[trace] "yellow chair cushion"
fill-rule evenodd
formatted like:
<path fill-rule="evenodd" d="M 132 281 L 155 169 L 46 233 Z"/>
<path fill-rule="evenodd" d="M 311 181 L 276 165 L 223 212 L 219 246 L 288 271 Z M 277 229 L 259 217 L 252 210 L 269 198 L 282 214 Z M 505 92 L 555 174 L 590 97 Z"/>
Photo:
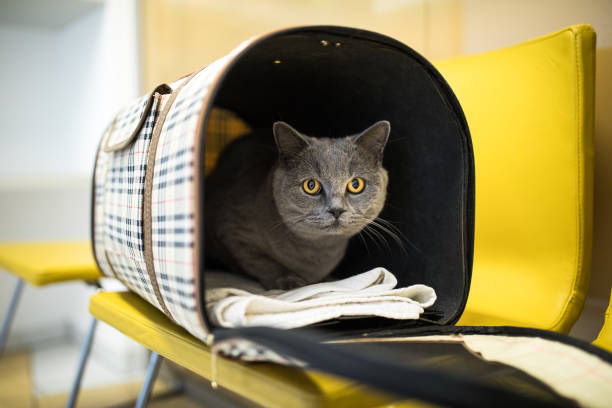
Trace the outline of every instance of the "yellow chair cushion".
<path fill-rule="evenodd" d="M 470 293 L 460 325 L 516 325 L 568 332 L 581 311 L 587 290 L 590 266 L 592 210 L 594 78 L 595 33 L 589 25 L 577 25 L 518 45 L 482 54 L 438 62 L 436 66 L 454 90 L 464 110 L 472 135 L 475 158 L 476 200 L 474 265 Z"/>
<path fill-rule="evenodd" d="M 322 407 L 380 406 L 394 402 L 396 398 L 367 389 L 355 383 L 321 373 L 266 363 L 249 364 L 229 359 L 218 357 L 216 364 L 217 374 L 215 379 L 219 385 L 256 403 L 269 407 Z M 173 323 L 160 311 L 132 292 L 101 292 L 91 296 L 89 309 L 91 314 L 99 320 L 108 324 L 149 349 L 205 378 L 212 380 L 212 359 L 210 348 L 177 325 Z M 393 405 L 397 407 L 412 406 L 426 406 L 416 400 Z"/>
<path fill-rule="evenodd" d="M 62 281 L 79 280 L 96 280 L 102 277 L 94 261 L 90 243 L 87 241 L 83 242 L 13 243 L 0 244 L 0 268 L 20 277 L 36 287 Z"/>
<path fill-rule="evenodd" d="M 598 336 L 593 343 L 594 344 L 611 352 L 612 352 L 612 290 L 609 304 L 605 314 L 604 324 Z"/>

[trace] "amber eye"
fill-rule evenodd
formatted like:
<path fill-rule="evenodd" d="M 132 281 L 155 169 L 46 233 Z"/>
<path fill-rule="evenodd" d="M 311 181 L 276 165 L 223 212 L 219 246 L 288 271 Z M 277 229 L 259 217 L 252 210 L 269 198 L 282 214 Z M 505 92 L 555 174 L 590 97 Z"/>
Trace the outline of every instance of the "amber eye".
<path fill-rule="evenodd" d="M 354 194 L 360 193 L 364 189 L 365 185 L 365 181 L 361 178 L 359 177 L 355 177 L 348 182 L 347 187 L 348 191 Z"/>
<path fill-rule="evenodd" d="M 308 179 L 303 182 L 303 188 L 306 193 L 311 195 L 315 195 L 319 192 L 321 188 L 320 183 L 318 180 L 314 179 Z"/>

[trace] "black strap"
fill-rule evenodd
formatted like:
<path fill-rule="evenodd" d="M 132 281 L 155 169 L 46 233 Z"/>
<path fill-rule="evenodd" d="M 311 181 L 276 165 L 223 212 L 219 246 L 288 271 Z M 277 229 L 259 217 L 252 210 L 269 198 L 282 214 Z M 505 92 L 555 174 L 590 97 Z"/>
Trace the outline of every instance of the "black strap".
<path fill-rule="evenodd" d="M 291 331 L 257 327 L 214 331 L 215 342 L 235 338 L 247 339 L 255 343 L 273 350 L 281 355 L 304 361 L 310 368 L 337 375 L 363 383 L 402 397 L 414 398 L 443 406 L 464 407 L 549 407 L 576 406 L 573 402 L 562 397 L 555 400 L 536 399 L 488 384 L 477 378 L 462 376 L 426 367 L 410 367 L 369 355 L 367 347 L 353 346 L 349 348 L 342 344 L 322 344 L 317 336 L 303 330 Z"/>

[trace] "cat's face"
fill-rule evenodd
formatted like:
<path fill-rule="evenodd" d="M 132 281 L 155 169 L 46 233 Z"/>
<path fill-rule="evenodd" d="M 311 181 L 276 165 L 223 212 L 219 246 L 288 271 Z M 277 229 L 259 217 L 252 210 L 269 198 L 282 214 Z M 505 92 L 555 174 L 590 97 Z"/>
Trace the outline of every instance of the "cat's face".
<path fill-rule="evenodd" d="M 382 154 L 388 138 L 390 127 L 388 122 L 382 121 L 375 124 L 358 135 L 334 139 L 309 137 L 298 132 L 283 122 L 275 122 L 274 127 L 274 134 L 279 153 L 279 163 L 273 175 L 273 195 L 276 206 L 286 226 L 295 234 L 307 239 L 315 239 L 330 236 L 350 237 L 356 234 L 379 215 L 385 203 L 388 178 L 387 172 L 382 166 Z"/>

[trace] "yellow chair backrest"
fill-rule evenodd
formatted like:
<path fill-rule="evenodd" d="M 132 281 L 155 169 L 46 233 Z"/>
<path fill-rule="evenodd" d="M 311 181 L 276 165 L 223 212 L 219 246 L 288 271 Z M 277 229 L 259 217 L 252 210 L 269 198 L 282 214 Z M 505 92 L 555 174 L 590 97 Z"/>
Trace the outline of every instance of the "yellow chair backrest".
<path fill-rule="evenodd" d="M 458 324 L 489 325 L 511 324 L 568 332 L 581 311 L 588 287 L 590 267 L 592 216 L 594 76 L 595 34 L 589 25 L 577 25 L 515 46 L 482 54 L 443 61 L 436 64 L 455 92 L 464 110 L 473 139 L 476 171 L 476 213 L 474 266 L 472 284 L 465 314 Z"/>

